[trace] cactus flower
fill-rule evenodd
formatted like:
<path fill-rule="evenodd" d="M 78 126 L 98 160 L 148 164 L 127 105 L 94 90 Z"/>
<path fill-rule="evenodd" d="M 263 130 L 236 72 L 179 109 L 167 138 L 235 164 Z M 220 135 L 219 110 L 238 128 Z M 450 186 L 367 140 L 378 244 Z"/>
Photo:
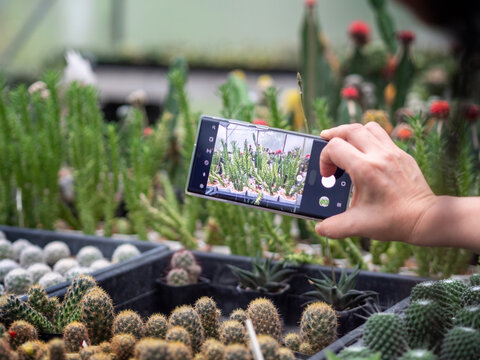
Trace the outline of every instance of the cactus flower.
<path fill-rule="evenodd" d="M 305 3 L 306 6 L 312 8 L 310 7 L 314 7 L 315 6 L 317 1 L 315 0 L 306 0 Z"/>
<path fill-rule="evenodd" d="M 256 118 L 258 119 L 254 119 L 253 124 L 258 125 L 260 125 L 269 126 L 268 122 L 267 122 L 264 120 L 260 118 Z"/>
<path fill-rule="evenodd" d="M 411 44 L 415 39 L 415 33 L 409 30 L 405 30 L 401 31 L 398 31 L 397 34 L 397 39 L 405 46 L 407 46 Z"/>
<path fill-rule="evenodd" d="M 365 22 L 363 21 L 357 20 L 355 21 L 354 21 L 349 25 L 348 32 L 350 36 L 354 42 L 357 46 L 362 46 L 366 44 L 369 40 L 370 38 L 370 29 L 369 25 Z"/>
<path fill-rule="evenodd" d="M 354 100 L 358 99 L 359 95 L 359 94 L 358 90 L 354 87 L 353 86 L 349 86 L 342 89 L 341 94 L 342 98 L 350 100 Z"/>
<path fill-rule="evenodd" d="M 464 115 L 468 122 L 474 124 L 478 119 L 480 114 L 480 110 L 478 105 L 473 104 L 469 104 L 471 105 L 466 106 Z"/>
<path fill-rule="evenodd" d="M 146 127 L 145 129 L 144 127 L 143 133 L 144 137 L 148 137 L 152 135 L 154 131 L 151 127 Z"/>
<path fill-rule="evenodd" d="M 9 331 L 9 336 L 14 339 L 16 336 L 16 335 L 15 331 Z"/>
<path fill-rule="evenodd" d="M 432 116 L 442 119 L 444 119 L 448 117 L 450 112 L 450 107 L 448 102 L 443 100 L 439 100 L 433 102 L 430 107 L 430 112 Z"/>

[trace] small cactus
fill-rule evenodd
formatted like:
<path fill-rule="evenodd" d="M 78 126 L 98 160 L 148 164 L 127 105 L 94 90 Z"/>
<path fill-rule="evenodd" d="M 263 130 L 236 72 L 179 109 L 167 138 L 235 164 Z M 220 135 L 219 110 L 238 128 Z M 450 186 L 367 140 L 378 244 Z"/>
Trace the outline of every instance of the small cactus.
<path fill-rule="evenodd" d="M 195 354 L 199 351 L 200 347 L 204 340 L 204 330 L 199 316 L 197 312 L 190 306 L 182 306 L 176 308 L 171 314 L 169 318 L 169 327 L 178 326 L 183 326 L 189 333 L 191 337 L 192 343 L 192 349 Z"/>
<path fill-rule="evenodd" d="M 20 259 L 21 252 L 27 247 L 29 246 L 33 246 L 28 240 L 20 238 L 13 242 L 12 246 L 13 250 L 13 255 L 14 255 L 13 259 L 16 261 L 19 261 Z"/>
<path fill-rule="evenodd" d="M 20 265 L 13 260 L 11 259 L 2 259 L 4 260 L 0 260 L 0 282 L 4 282 L 4 279 L 7 274 L 12 270 L 18 268 L 20 268 Z"/>
<path fill-rule="evenodd" d="M 76 321 L 69 324 L 64 328 L 63 333 L 63 339 L 64 339 L 67 352 L 71 353 L 80 351 L 84 342 L 88 345 L 90 344 L 90 340 L 88 334 L 86 326 L 81 322 Z"/>
<path fill-rule="evenodd" d="M 117 360 L 128 360 L 133 357 L 134 353 L 135 343 L 136 345 L 136 339 L 133 335 L 129 334 L 118 334 L 113 337 L 111 341 L 112 351 L 115 355 Z"/>
<path fill-rule="evenodd" d="M 204 343 L 201 348 L 201 353 L 204 357 L 207 360 L 223 360 L 224 358 L 225 352 L 225 348 L 224 344 L 215 339 L 209 339 L 204 342 Z"/>
<path fill-rule="evenodd" d="M 55 272 L 51 272 L 44 275 L 39 279 L 38 284 L 46 289 L 53 286 L 60 284 L 65 282 L 67 280 L 60 274 Z"/>
<path fill-rule="evenodd" d="M 222 323 L 220 330 L 220 341 L 226 345 L 237 343 L 244 344 L 246 343 L 246 336 L 247 336 L 244 325 L 235 320 L 230 320 Z"/>
<path fill-rule="evenodd" d="M 22 320 L 18 320 L 13 322 L 10 326 L 8 330 L 9 342 L 13 349 L 17 349 L 17 347 L 26 342 L 36 340 L 38 339 L 38 333 L 34 326 L 27 322 Z"/>
<path fill-rule="evenodd" d="M 315 352 L 319 351 L 330 344 L 336 339 L 337 333 L 337 321 L 336 314 L 332 307 L 322 302 L 316 302 L 307 306 L 302 315 L 300 324 L 301 336 L 304 341 L 310 343 Z"/>
<path fill-rule="evenodd" d="M 247 317 L 251 319 L 255 330 L 257 334 L 269 335 L 279 341 L 281 339 L 282 327 L 280 317 L 278 310 L 272 302 L 265 298 L 259 298 L 251 301 L 246 311 Z"/>
<path fill-rule="evenodd" d="M 6 239 L 0 239 L 0 260 L 7 259 L 14 259 L 14 253 L 12 243 Z"/>
<path fill-rule="evenodd" d="M 201 272 L 201 267 L 197 263 L 195 257 L 191 251 L 187 250 L 180 250 L 173 254 L 171 261 L 171 268 L 180 268 L 186 270 L 189 275 L 190 283 L 197 283 L 199 276 Z"/>
<path fill-rule="evenodd" d="M 404 353 L 400 360 L 437 360 L 437 358 L 434 353 L 428 350 L 422 349 L 416 349 L 412 350 L 407 351 L 409 352 Z"/>
<path fill-rule="evenodd" d="M 12 270 L 6 275 L 4 280 L 6 291 L 10 293 L 17 294 L 23 294 L 27 292 L 29 288 L 33 283 L 31 276 L 25 269 L 17 268 Z"/>
<path fill-rule="evenodd" d="M 146 338 L 139 341 L 135 347 L 134 352 L 136 360 L 161 360 L 169 358 L 169 349 L 168 344 L 165 340 L 155 339 Z"/>
<path fill-rule="evenodd" d="M 258 337 L 258 341 L 264 360 L 277 360 L 277 353 L 280 348 L 280 346 L 276 340 L 272 337 L 268 335 L 259 335 Z"/>
<path fill-rule="evenodd" d="M 166 333 L 165 340 L 168 342 L 180 342 L 184 343 L 187 347 L 191 348 L 192 346 L 192 340 L 190 334 L 184 327 L 180 326 L 173 326 L 168 329 Z"/>
<path fill-rule="evenodd" d="M 124 333 L 132 334 L 134 336 L 138 339 L 140 339 L 144 336 L 145 332 L 145 327 L 143 321 L 139 315 L 135 312 L 130 310 L 126 310 L 119 313 L 115 318 L 113 324 L 113 335 Z"/>
<path fill-rule="evenodd" d="M 299 347 L 299 348 L 298 352 L 304 354 L 308 355 L 312 355 L 316 353 L 315 352 L 311 344 L 307 342 L 302 342 Z"/>
<path fill-rule="evenodd" d="M 249 349 L 248 349 L 243 345 L 237 344 L 233 344 L 225 347 L 225 360 L 252 360 L 252 357 Z"/>
<path fill-rule="evenodd" d="M 344 349 L 338 354 L 338 358 L 342 360 L 357 359 L 361 359 L 368 358 L 372 356 L 373 356 L 373 352 L 368 348 L 364 346 L 354 345 L 355 346 L 351 346 Z"/>
<path fill-rule="evenodd" d="M 133 245 L 129 244 L 125 244 L 118 246 L 114 251 L 112 257 L 112 263 L 118 263 L 126 261 L 132 258 L 134 258 L 140 255 L 140 251 Z"/>
<path fill-rule="evenodd" d="M 70 281 L 77 277 L 81 275 L 88 275 L 92 272 L 89 267 L 85 267 L 79 266 L 80 267 L 75 267 L 70 269 L 66 272 L 64 276 L 67 281 Z"/>
<path fill-rule="evenodd" d="M 16 355 L 18 356 L 13 359 L 24 360 L 29 360 L 33 359 L 36 360 L 45 359 L 47 355 L 47 349 L 46 345 L 42 342 L 38 340 L 34 340 L 32 341 L 28 341 L 19 346 L 16 351 Z"/>
<path fill-rule="evenodd" d="M 30 265 L 27 269 L 27 270 L 31 275 L 33 283 L 35 284 L 46 274 L 51 272 L 52 270 L 49 266 L 43 263 L 37 263 Z"/>
<path fill-rule="evenodd" d="M 471 274 L 469 281 L 471 286 L 479 286 L 480 284 L 480 273 L 476 273 L 472 275 Z"/>
<path fill-rule="evenodd" d="M 298 352 L 301 343 L 301 339 L 299 335 L 299 334 L 291 332 L 285 335 L 284 339 L 284 343 L 286 347 L 293 351 Z"/>
<path fill-rule="evenodd" d="M 363 341 L 368 348 L 375 352 L 380 351 L 382 354 L 382 360 L 392 360 L 397 359 L 408 349 L 407 340 L 407 335 L 404 323 L 398 314 L 382 313 L 377 313 L 370 316 L 366 323 L 363 335 Z"/>
<path fill-rule="evenodd" d="M 162 314 L 152 314 L 147 320 L 145 327 L 146 329 L 144 334 L 148 337 L 164 339 L 168 328 L 168 323 L 166 317 Z"/>
<path fill-rule="evenodd" d="M 58 261 L 53 267 L 53 271 L 57 272 L 64 276 L 65 276 L 68 271 L 69 270 L 73 268 L 79 267 L 78 261 L 72 258 L 66 258 Z"/>
<path fill-rule="evenodd" d="M 98 347 L 100 351 L 108 354 L 112 352 L 112 348 L 110 342 L 106 341 L 104 341 L 98 345 Z"/>
<path fill-rule="evenodd" d="M 467 306 L 458 311 L 455 317 L 454 321 L 454 325 L 459 326 L 466 327 L 470 327 L 480 331 L 480 306 Z"/>
<path fill-rule="evenodd" d="M 235 309 L 230 315 L 230 320 L 235 320 L 239 322 L 244 326 L 247 318 L 245 310 L 241 309 Z"/>
<path fill-rule="evenodd" d="M 169 359 L 172 360 L 193 360 L 191 349 L 181 342 L 169 342 L 168 345 Z"/>
<path fill-rule="evenodd" d="M 95 261 L 104 258 L 103 254 L 102 253 L 97 247 L 93 246 L 85 246 L 79 251 L 76 257 L 79 264 L 83 267 L 88 267 Z"/>
<path fill-rule="evenodd" d="M 95 271 L 106 268 L 107 267 L 111 265 L 111 263 L 106 259 L 100 259 L 95 261 L 90 265 L 89 269 L 93 272 L 94 271 Z"/>
<path fill-rule="evenodd" d="M 49 243 L 44 247 L 43 254 L 43 261 L 47 264 L 51 266 L 55 264 L 61 259 L 70 257 L 71 253 L 69 248 L 67 244 L 61 241 L 54 241 Z"/>
<path fill-rule="evenodd" d="M 199 315 L 204 329 L 206 338 L 210 338 L 219 339 L 219 329 L 220 325 L 219 320 L 220 311 L 217 307 L 217 305 L 213 299 L 209 297 L 202 297 L 197 300 L 194 306 L 195 309 Z"/>
<path fill-rule="evenodd" d="M 436 344 L 441 340 L 443 333 L 444 325 L 440 316 L 440 308 L 436 301 L 428 300 L 419 300 L 411 302 L 405 312 L 405 321 L 408 337 L 408 343 L 411 348 L 422 348 L 433 349 Z"/>
<path fill-rule="evenodd" d="M 81 316 L 82 322 L 84 322 L 87 328 L 90 340 L 95 345 L 104 341 L 108 341 L 111 337 L 112 324 L 114 317 L 114 313 L 112 301 L 108 294 L 99 287 L 95 287 L 87 291 L 81 301 Z"/>
<path fill-rule="evenodd" d="M 293 354 L 292 350 L 291 350 L 287 348 L 283 347 L 279 349 L 277 353 L 277 360 L 294 360 L 296 359 L 294 354 Z"/>
<path fill-rule="evenodd" d="M 447 332 L 441 347 L 441 351 L 440 360 L 478 360 L 480 352 L 480 333 L 474 329 L 465 327 L 454 327 Z"/>
<path fill-rule="evenodd" d="M 174 268 L 169 271 L 166 278 L 167 284 L 173 286 L 182 286 L 190 284 L 190 279 L 189 275 L 186 270 L 179 268 Z"/>
<path fill-rule="evenodd" d="M 466 289 L 465 290 L 461 297 L 462 304 L 463 306 L 467 306 L 480 305 L 480 285 L 476 285 L 478 286 L 473 286 Z"/>
<path fill-rule="evenodd" d="M 51 360 L 65 360 L 67 359 L 66 354 L 66 348 L 63 340 L 58 338 L 50 340 L 47 345 L 48 353 L 48 359 Z"/>
<path fill-rule="evenodd" d="M 24 268 L 28 268 L 29 266 L 34 264 L 43 262 L 43 252 L 41 248 L 37 246 L 33 245 L 23 249 L 20 255 L 20 265 Z"/>
<path fill-rule="evenodd" d="M 49 298 L 45 290 L 41 285 L 35 284 L 29 288 L 28 293 L 28 304 L 35 310 L 44 315 L 47 319 L 52 320 L 55 312 L 58 305 L 58 298 L 54 297 L 53 298 Z"/>

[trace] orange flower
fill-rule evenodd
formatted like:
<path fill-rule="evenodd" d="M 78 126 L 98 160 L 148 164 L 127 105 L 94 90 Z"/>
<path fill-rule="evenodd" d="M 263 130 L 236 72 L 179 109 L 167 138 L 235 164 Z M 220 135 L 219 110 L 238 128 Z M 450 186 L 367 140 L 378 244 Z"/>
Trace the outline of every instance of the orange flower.
<path fill-rule="evenodd" d="M 342 89 L 341 94 L 342 98 L 350 100 L 354 100 L 358 99 L 359 95 L 359 94 L 358 90 L 354 87 L 353 86 L 349 86 Z"/>
<path fill-rule="evenodd" d="M 144 127 L 143 134 L 146 137 L 148 137 L 153 134 L 154 130 L 150 127 L 146 127 L 145 129 Z"/>
<path fill-rule="evenodd" d="M 351 38 L 352 38 L 356 45 L 361 46 L 365 45 L 369 40 L 370 36 L 370 30 L 369 25 L 365 22 L 359 20 L 355 20 L 357 21 L 354 21 L 349 25 L 348 32 Z"/>
<path fill-rule="evenodd" d="M 446 101 L 442 100 L 438 100 L 433 102 L 430 107 L 430 112 L 432 116 L 437 117 L 443 119 L 447 118 L 449 116 L 450 108 L 449 103 Z"/>

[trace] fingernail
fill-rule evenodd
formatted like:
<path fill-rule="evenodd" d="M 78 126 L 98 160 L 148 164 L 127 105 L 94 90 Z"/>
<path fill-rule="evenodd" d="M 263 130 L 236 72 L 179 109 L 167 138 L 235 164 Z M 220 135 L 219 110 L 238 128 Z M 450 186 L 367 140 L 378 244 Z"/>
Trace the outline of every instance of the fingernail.
<path fill-rule="evenodd" d="M 324 136 L 323 137 L 328 135 L 329 130 L 323 130 L 320 132 L 320 136 Z"/>

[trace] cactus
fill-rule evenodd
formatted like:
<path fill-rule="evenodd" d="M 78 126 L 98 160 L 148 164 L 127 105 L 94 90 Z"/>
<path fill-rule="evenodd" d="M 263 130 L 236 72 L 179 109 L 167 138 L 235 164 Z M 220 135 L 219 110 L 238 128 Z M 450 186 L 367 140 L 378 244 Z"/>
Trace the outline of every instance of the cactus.
<path fill-rule="evenodd" d="M 38 360 L 45 359 L 47 355 L 48 350 L 44 343 L 38 340 L 34 340 L 32 341 L 28 341 L 19 346 L 16 351 L 18 356 L 17 355 L 18 360 L 33 360 L 31 359 Z"/>
<path fill-rule="evenodd" d="M 23 294 L 27 292 L 29 288 L 33 283 L 31 276 L 25 269 L 17 268 L 10 271 L 5 277 L 4 282 L 6 291 L 10 293 L 17 294 Z"/>
<path fill-rule="evenodd" d="M 98 347 L 100 351 L 108 354 L 112 352 L 112 348 L 110 342 L 106 341 L 104 341 L 98 345 Z"/>
<path fill-rule="evenodd" d="M 299 335 L 297 333 L 289 332 L 291 333 L 287 333 L 284 338 L 284 343 L 286 347 L 293 351 L 298 352 L 301 343 L 301 339 Z"/>
<path fill-rule="evenodd" d="M 311 344 L 307 342 L 302 342 L 299 347 L 299 348 L 298 352 L 302 354 L 311 355 L 315 354 L 315 352 Z"/>
<path fill-rule="evenodd" d="M 480 286 L 473 286 L 468 288 L 464 291 L 464 292 L 461 297 L 462 306 L 480 305 Z"/>
<path fill-rule="evenodd" d="M 463 308 L 458 311 L 455 317 L 454 321 L 454 325 L 458 326 L 469 327 L 473 328 L 480 331 L 480 306 L 476 306 L 468 306 Z"/>
<path fill-rule="evenodd" d="M 172 360 L 192 360 L 193 358 L 192 354 L 191 349 L 181 342 L 169 342 L 168 345 L 169 359 Z"/>
<path fill-rule="evenodd" d="M 474 329 L 466 327 L 454 327 L 448 331 L 441 346 L 441 351 L 440 360 L 477 360 L 480 353 L 480 333 Z"/>
<path fill-rule="evenodd" d="M 44 247 L 43 252 L 43 261 L 47 264 L 51 266 L 55 265 L 60 259 L 67 258 L 71 256 L 70 250 L 67 244 L 61 241 L 54 241 L 49 243 Z"/>
<path fill-rule="evenodd" d="M 382 354 L 382 360 L 393 360 L 397 359 L 408 349 L 407 340 L 407 333 L 404 324 L 398 314 L 382 313 L 376 313 L 369 317 L 366 323 L 363 335 L 363 341 L 373 352 L 380 351 Z"/>
<path fill-rule="evenodd" d="M 87 328 L 90 340 L 95 345 L 104 341 L 108 341 L 111 337 L 112 326 L 114 315 L 112 300 L 105 291 L 98 287 L 94 287 L 87 291 L 87 292 L 83 297 L 81 301 L 81 316 L 82 322 L 84 322 Z"/>
<path fill-rule="evenodd" d="M 355 346 L 351 346 L 344 349 L 338 354 L 338 358 L 342 360 L 357 359 L 361 359 L 369 357 L 373 355 L 373 352 L 369 349 L 367 347 L 363 346 L 353 345 Z"/>
<path fill-rule="evenodd" d="M 28 291 L 28 304 L 35 310 L 42 314 L 51 321 L 53 319 L 55 311 L 58 305 L 58 298 L 54 297 L 50 299 L 47 294 L 44 288 L 37 284 L 30 287 Z"/>
<path fill-rule="evenodd" d="M 0 358 L 3 360 L 17 360 L 18 358 L 17 354 L 13 351 L 12 350 L 7 339 L 2 337 L 1 339 L 0 337 Z"/>
<path fill-rule="evenodd" d="M 70 360 L 82 360 L 80 354 L 78 353 L 67 353 L 67 359 Z"/>
<path fill-rule="evenodd" d="M 289 348 L 281 347 L 277 352 L 277 360 L 294 360 L 296 359 L 294 354 L 293 354 L 292 350 L 288 349 Z"/>
<path fill-rule="evenodd" d="M 34 283 L 35 284 L 46 274 L 51 272 L 52 270 L 49 266 L 43 263 L 37 263 L 30 265 L 27 269 L 27 270 L 31 275 L 33 284 Z"/>
<path fill-rule="evenodd" d="M 168 285 L 175 286 L 182 286 L 190 284 L 190 278 L 188 273 L 186 270 L 179 268 L 173 268 L 175 269 L 171 269 L 167 275 L 166 280 Z"/>
<path fill-rule="evenodd" d="M 213 339 L 209 339 L 204 342 L 204 343 L 201 348 L 201 352 L 205 359 L 208 360 L 223 360 L 225 355 L 225 348 L 224 344 L 223 344 L 217 340 Z"/>
<path fill-rule="evenodd" d="M 100 250 L 94 246 L 85 246 L 79 251 L 76 257 L 79 264 L 83 267 L 88 267 L 95 261 L 104 258 L 104 257 Z"/>
<path fill-rule="evenodd" d="M 51 360 L 65 360 L 67 359 L 66 354 L 66 349 L 64 341 L 61 339 L 56 338 L 49 341 L 47 345 L 48 353 L 48 359 Z"/>
<path fill-rule="evenodd" d="M 223 344 L 227 345 L 236 343 L 245 344 L 246 342 L 247 336 L 244 325 L 235 320 L 230 320 L 222 323 L 220 329 L 220 339 Z"/>
<path fill-rule="evenodd" d="M 234 310 L 230 315 L 230 320 L 235 320 L 239 322 L 243 325 L 245 325 L 246 319 L 247 319 L 245 310 L 239 308 L 239 309 Z"/>
<path fill-rule="evenodd" d="M 118 246 L 114 251 L 112 257 L 112 263 L 118 263 L 123 262 L 140 255 L 140 251 L 133 245 L 129 244 L 125 244 Z"/>
<path fill-rule="evenodd" d="M 26 321 L 22 320 L 17 320 L 12 323 L 8 329 L 9 341 L 13 349 L 17 349 L 17 347 L 26 342 L 36 340 L 38 339 L 38 333 L 36 329 L 33 325 Z"/>
<path fill-rule="evenodd" d="M 337 335 L 337 320 L 335 312 L 332 307 L 322 302 L 316 302 L 307 306 L 302 315 L 300 324 L 301 336 L 302 340 L 311 344 L 314 351 L 316 352 L 327 346 L 335 340 Z"/>
<path fill-rule="evenodd" d="M 134 349 L 135 359 L 140 360 L 163 360 L 169 358 L 169 351 L 168 344 L 166 341 L 158 339 L 153 339 L 145 338 L 138 342 Z"/>
<path fill-rule="evenodd" d="M 247 317 L 251 319 L 255 330 L 257 334 L 263 334 L 271 336 L 277 340 L 281 340 L 282 326 L 278 310 L 272 302 L 265 298 L 259 298 L 251 301 L 246 311 Z"/>
<path fill-rule="evenodd" d="M 58 261 L 53 267 L 53 271 L 57 272 L 64 276 L 70 269 L 74 268 L 79 266 L 78 261 L 72 258 L 66 258 Z"/>
<path fill-rule="evenodd" d="M 399 359 L 402 360 L 435 360 L 438 358 L 431 351 L 423 349 L 415 349 L 407 352 Z"/>
<path fill-rule="evenodd" d="M 116 360 L 128 360 L 133 357 L 134 353 L 135 343 L 136 345 L 136 339 L 133 335 L 129 334 L 118 334 L 113 337 L 111 341 L 112 351 L 114 355 L 115 353 Z"/>
<path fill-rule="evenodd" d="M 191 337 L 192 343 L 192 348 L 194 353 L 197 353 L 199 351 L 200 347 L 204 340 L 204 330 L 199 316 L 197 312 L 190 306 L 182 306 L 176 308 L 171 314 L 169 318 L 169 327 L 178 326 L 183 326 L 189 333 Z"/>
<path fill-rule="evenodd" d="M 440 308 L 436 301 L 428 300 L 418 300 L 410 303 L 405 312 L 405 321 L 408 337 L 407 336 L 408 343 L 411 348 L 422 348 L 433 349 L 437 342 L 441 341 L 443 332 L 444 326 L 440 312 Z"/>
<path fill-rule="evenodd" d="M 13 242 L 12 246 L 13 250 L 13 258 L 15 261 L 19 261 L 20 259 L 21 252 L 27 247 L 29 246 L 33 246 L 28 240 L 20 238 Z"/>
<path fill-rule="evenodd" d="M 220 325 L 219 321 L 219 317 L 221 313 L 213 299 L 209 297 L 202 297 L 197 300 L 194 307 L 200 317 L 205 333 L 205 338 L 210 338 L 219 339 L 219 329 Z"/>
<path fill-rule="evenodd" d="M 0 260 L 0 282 L 4 282 L 4 279 L 7 274 L 12 270 L 20 267 L 20 265 L 14 261 L 10 259 L 2 259 L 4 260 Z"/>
<path fill-rule="evenodd" d="M 105 268 L 111 265 L 111 263 L 106 259 L 101 259 L 94 261 L 90 266 L 89 268 L 92 272 L 95 271 Z"/>
<path fill-rule="evenodd" d="M 145 336 L 149 337 L 156 338 L 164 339 L 168 328 L 167 318 L 162 314 L 152 314 L 148 319 L 145 325 Z"/>
<path fill-rule="evenodd" d="M 14 253 L 12 243 L 6 239 L 0 239 L 0 260 L 7 259 L 14 259 Z"/>
<path fill-rule="evenodd" d="M 201 272 L 201 267 L 197 263 L 195 258 L 192 252 L 188 250 L 180 250 L 173 254 L 171 260 L 171 268 L 179 268 L 183 269 L 187 271 L 189 275 L 191 283 L 196 283 Z"/>
<path fill-rule="evenodd" d="M 183 343 L 190 348 L 192 347 L 192 339 L 190 334 L 184 327 L 180 326 L 173 326 L 168 329 L 165 336 L 165 340 L 168 342 L 181 342 Z"/>
<path fill-rule="evenodd" d="M 65 276 L 64 276 L 67 281 L 70 281 L 77 277 L 81 275 L 88 275 L 92 272 L 89 267 L 85 267 L 80 266 L 69 269 L 65 274 Z"/>
<path fill-rule="evenodd" d="M 42 263 L 43 261 L 43 252 L 41 248 L 37 246 L 33 245 L 23 249 L 20 255 L 20 264 L 23 268 L 27 268 L 31 265 L 35 264 L 36 263 Z"/>
<path fill-rule="evenodd" d="M 142 338 L 145 333 L 145 327 L 143 321 L 139 315 L 135 312 L 130 310 L 126 310 L 119 313 L 115 318 L 113 324 L 113 335 L 124 333 L 132 334 L 134 336 L 138 339 Z"/>
<path fill-rule="evenodd" d="M 268 335 L 259 335 L 258 337 L 258 341 L 264 360 L 277 360 L 277 353 L 280 347 L 280 346 L 276 340 L 272 337 Z"/>
<path fill-rule="evenodd" d="M 471 286 L 479 286 L 480 284 L 480 273 L 476 273 L 472 275 L 471 274 L 469 281 Z"/>
<path fill-rule="evenodd" d="M 233 344 L 225 347 L 225 360 L 252 360 L 251 354 L 249 350 L 244 346 L 239 344 Z"/>
<path fill-rule="evenodd" d="M 53 286 L 60 284 L 65 282 L 67 280 L 60 274 L 55 272 L 51 272 L 44 275 L 39 279 L 38 284 L 46 289 Z"/>
<path fill-rule="evenodd" d="M 76 321 L 68 324 L 63 330 L 63 339 L 64 339 L 67 352 L 71 353 L 76 352 L 83 348 L 82 345 L 84 342 L 88 345 L 90 344 L 90 340 L 88 336 L 88 332 L 86 326 L 81 322 Z"/>

